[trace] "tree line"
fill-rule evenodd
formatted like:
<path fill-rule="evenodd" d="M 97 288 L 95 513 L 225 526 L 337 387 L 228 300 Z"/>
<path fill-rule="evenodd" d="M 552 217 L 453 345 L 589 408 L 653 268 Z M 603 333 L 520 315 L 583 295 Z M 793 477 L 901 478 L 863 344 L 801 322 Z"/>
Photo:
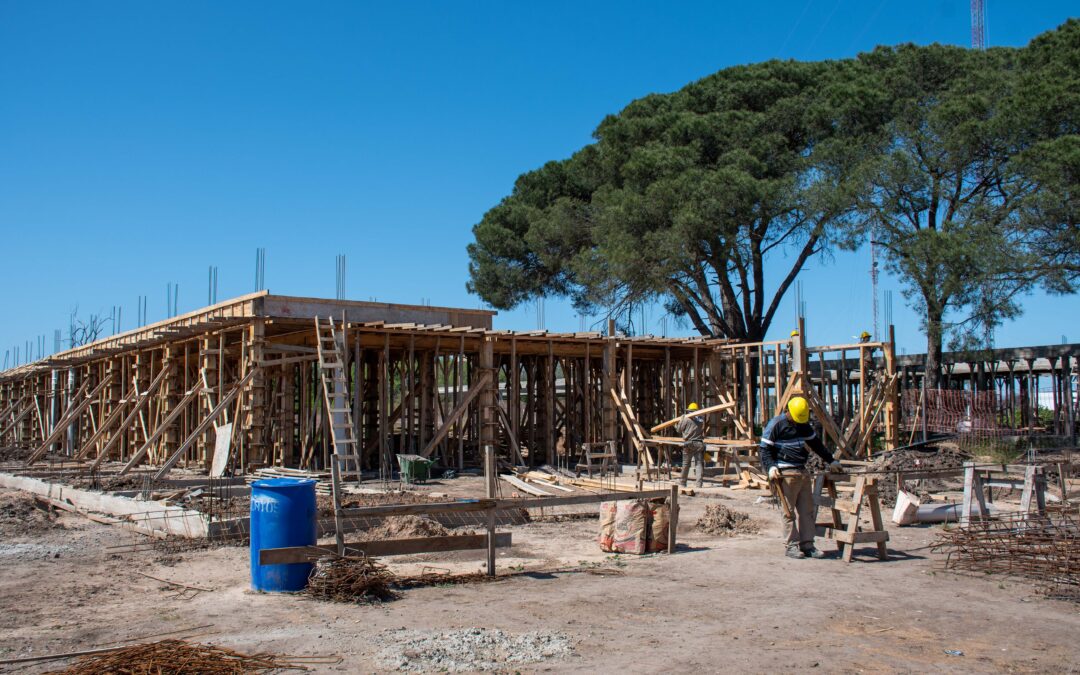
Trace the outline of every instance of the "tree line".
<path fill-rule="evenodd" d="M 921 314 L 927 341 L 927 370 L 934 386 L 944 342 L 956 348 L 983 344 L 996 325 L 1021 313 L 1021 298 L 1036 288 L 1059 294 L 1076 292 L 1080 270 L 1080 20 L 1071 20 L 1020 48 L 968 49 L 942 45 L 881 47 L 852 59 L 817 62 L 773 61 L 727 68 L 668 94 L 647 95 L 599 123 L 592 143 L 570 156 L 519 176 L 511 193 L 482 216 L 469 247 L 469 289 L 497 309 L 509 309 L 539 296 L 567 296 L 582 313 L 605 312 L 625 318 L 639 304 L 657 302 L 703 335 L 754 341 L 763 339 L 784 297 L 808 261 L 837 249 L 854 250 L 874 236 L 887 269 L 902 281 L 905 298 Z"/>

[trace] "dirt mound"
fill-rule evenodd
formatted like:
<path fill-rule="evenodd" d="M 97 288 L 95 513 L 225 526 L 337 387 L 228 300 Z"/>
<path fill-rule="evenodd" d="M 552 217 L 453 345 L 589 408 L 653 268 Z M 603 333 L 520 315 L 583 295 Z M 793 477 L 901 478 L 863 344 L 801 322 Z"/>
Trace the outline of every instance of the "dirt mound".
<path fill-rule="evenodd" d="M 343 500 L 343 508 L 404 504 L 427 503 L 446 501 L 446 499 L 433 498 L 425 494 L 416 492 L 399 491 L 395 492 L 354 495 L 346 495 Z M 317 495 L 317 506 L 320 517 L 333 517 L 333 501 L 331 495 Z"/>
<path fill-rule="evenodd" d="M 408 516 L 393 516 L 383 519 L 381 524 L 366 531 L 365 538 L 371 540 L 387 540 L 407 538 L 429 537 L 449 535 L 449 530 L 433 518 L 410 515 Z"/>
<path fill-rule="evenodd" d="M 697 530 L 713 535 L 734 536 L 738 534 L 751 534 L 760 532 L 760 525 L 747 514 L 733 510 L 721 504 L 707 506 L 703 515 L 694 526 Z"/>
<path fill-rule="evenodd" d="M 0 499 L 0 536 L 5 538 L 36 533 L 64 527 L 57 522 L 57 515 L 36 506 L 36 502 L 31 496 L 20 494 L 1 494 Z"/>
<path fill-rule="evenodd" d="M 899 471 L 923 471 L 939 469 L 951 469 L 962 468 L 964 462 L 971 458 L 953 444 L 941 443 L 935 450 L 915 449 L 901 450 L 880 455 L 867 467 L 868 471 L 889 471 L 878 482 L 878 491 L 882 506 L 895 506 L 896 492 L 896 481 L 890 474 Z M 910 482 L 909 489 L 916 488 L 920 494 L 947 489 L 946 479 L 924 479 L 918 483 Z"/>
<path fill-rule="evenodd" d="M 26 460 L 33 452 L 34 448 L 6 447 L 4 448 L 0 448 L 0 461 L 9 461 Z"/>

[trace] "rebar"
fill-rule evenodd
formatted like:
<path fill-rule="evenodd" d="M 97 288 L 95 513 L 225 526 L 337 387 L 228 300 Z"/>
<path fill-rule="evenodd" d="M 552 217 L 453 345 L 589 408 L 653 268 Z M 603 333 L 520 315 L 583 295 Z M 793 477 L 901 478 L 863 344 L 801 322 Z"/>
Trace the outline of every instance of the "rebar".
<path fill-rule="evenodd" d="M 308 670 L 303 665 L 293 662 L 287 657 L 271 654 L 247 654 L 216 646 L 193 643 L 175 639 L 165 640 L 120 648 L 100 654 L 84 656 L 68 668 L 53 672 L 68 675 L 97 675 L 101 673 L 112 673 L 120 675 L 167 675 L 189 673 L 205 673 L 213 675 L 227 675 L 265 672 L 277 669 L 289 669 Z"/>
<path fill-rule="evenodd" d="M 939 534 L 932 550 L 946 555 L 944 567 L 951 570 L 1005 575 L 1034 582 L 1042 591 L 1051 596 L 1080 599 L 1080 523 L 1075 515 L 1066 513 L 1041 515 L 1017 513 L 998 517 L 992 520 L 974 521 L 968 525 L 945 530 Z"/>

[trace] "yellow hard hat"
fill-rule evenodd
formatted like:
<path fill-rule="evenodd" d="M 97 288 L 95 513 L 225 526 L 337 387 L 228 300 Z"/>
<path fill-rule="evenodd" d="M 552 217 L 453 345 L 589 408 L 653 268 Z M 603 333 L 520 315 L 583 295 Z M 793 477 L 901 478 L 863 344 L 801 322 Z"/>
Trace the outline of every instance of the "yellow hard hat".
<path fill-rule="evenodd" d="M 799 332 L 796 328 L 795 330 L 792 330 L 790 334 L 790 337 L 795 337 L 799 336 Z"/>
<path fill-rule="evenodd" d="M 695 411 L 699 409 L 699 407 L 697 403 L 696 402 L 692 402 L 688 404 L 687 409 L 689 411 Z"/>
<path fill-rule="evenodd" d="M 797 396 L 790 399 L 787 405 L 788 411 L 792 419 L 797 423 L 803 424 L 809 420 L 809 407 L 806 399 L 802 397 Z"/>
<path fill-rule="evenodd" d="M 867 340 L 871 338 L 871 334 L 867 331 L 863 331 L 860 335 L 860 339 Z"/>

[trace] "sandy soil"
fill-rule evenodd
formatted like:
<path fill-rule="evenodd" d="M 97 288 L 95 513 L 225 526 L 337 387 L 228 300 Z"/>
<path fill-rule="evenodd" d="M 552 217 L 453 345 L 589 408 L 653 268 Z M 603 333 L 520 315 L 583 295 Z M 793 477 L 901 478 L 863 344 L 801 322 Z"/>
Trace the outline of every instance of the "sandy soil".
<path fill-rule="evenodd" d="M 201 640 L 245 651 L 339 655 L 341 664 L 318 667 L 327 672 L 385 672 L 401 664 L 385 656 L 395 642 L 431 645 L 433 633 L 478 634 L 464 629 L 489 629 L 506 641 L 541 639 L 560 648 L 540 662 L 503 664 L 508 672 L 654 672 L 725 671 L 766 672 L 817 667 L 829 672 L 1075 672 L 1080 662 L 1080 606 L 1040 598 L 1031 587 L 994 578 L 971 578 L 940 571 L 929 548 L 934 528 L 892 528 L 891 561 L 878 563 L 867 550 L 851 565 L 835 559 L 793 560 L 782 557 L 777 510 L 754 501 L 759 494 L 715 489 L 712 497 L 683 498 L 679 553 L 641 557 L 605 555 L 595 544 L 596 521 L 576 519 L 513 526 L 514 548 L 500 551 L 499 568 L 512 576 L 494 583 L 408 590 L 399 601 L 363 606 L 317 602 L 302 596 L 256 594 L 248 590 L 248 551 L 241 548 L 220 548 L 171 554 L 154 549 L 133 551 L 130 544 L 147 542 L 138 535 L 63 513 L 57 523 L 25 533 L 6 530 L 0 545 L 0 659 L 89 648 L 204 625 Z M 729 537 L 699 533 L 693 526 L 705 507 L 718 498 L 761 521 L 761 533 Z M 412 573 L 426 566 L 472 572 L 482 567 L 482 551 L 392 559 L 394 571 Z M 192 596 L 135 572 L 210 589 Z M 425 488 L 442 493 L 468 491 L 469 482 Z M 65 662 L 20 667 L 19 672 L 42 672 Z M 819 542 L 823 550 L 834 551 L 832 542 Z M 540 638 L 520 636 L 542 630 Z"/>

